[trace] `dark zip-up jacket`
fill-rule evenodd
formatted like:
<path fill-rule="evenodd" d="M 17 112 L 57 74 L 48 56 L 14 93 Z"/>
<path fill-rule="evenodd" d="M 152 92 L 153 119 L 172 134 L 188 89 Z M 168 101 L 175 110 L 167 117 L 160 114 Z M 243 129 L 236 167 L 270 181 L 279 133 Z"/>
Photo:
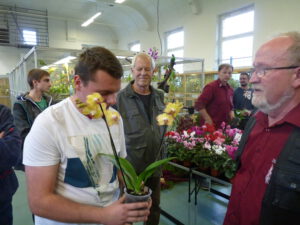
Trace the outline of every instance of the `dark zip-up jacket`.
<path fill-rule="evenodd" d="M 123 119 L 127 154 L 127 158 L 133 165 L 138 173 L 142 172 L 149 164 L 161 158 L 161 154 L 159 152 L 161 141 L 163 137 L 164 128 L 158 125 L 156 119 L 157 115 L 162 114 L 165 107 L 164 102 L 164 95 L 162 91 L 155 89 L 150 85 L 151 93 L 150 109 L 153 111 L 150 114 L 150 121 L 142 101 L 132 88 L 133 81 L 127 87 L 120 91 L 117 97 L 117 109 L 120 113 Z M 160 175 L 157 172 L 155 176 Z"/>
<path fill-rule="evenodd" d="M 13 117 L 11 113 L 10 109 L 3 105 L 0 105 L 0 132 L 4 131 L 4 136 L 0 140 L 0 203 L 10 199 L 17 189 L 18 187 L 18 183 L 17 178 L 12 168 L 14 166 L 17 164 L 21 154 L 21 140 L 18 132 L 13 122 Z"/>
<path fill-rule="evenodd" d="M 26 94 L 18 96 L 17 100 L 14 104 L 13 109 L 13 114 L 15 121 L 15 123 L 17 127 L 20 132 L 23 142 L 25 138 L 29 132 L 32 125 L 35 119 L 42 111 L 39 107 L 28 95 L 30 93 L 26 93 Z M 45 95 L 42 96 L 45 98 L 48 105 L 49 106 L 53 104 L 52 97 Z"/>
<path fill-rule="evenodd" d="M 17 97 L 17 101 L 14 103 L 13 110 L 13 114 L 15 122 L 15 124 L 20 133 L 21 138 L 23 143 L 32 126 L 35 119 L 42 111 L 39 107 L 28 95 L 29 94 L 28 92 L 24 94 Z M 54 104 L 52 97 L 47 95 L 43 95 L 43 96 L 46 100 L 48 106 Z M 18 166 L 15 168 L 23 170 L 22 165 L 18 165 Z"/>

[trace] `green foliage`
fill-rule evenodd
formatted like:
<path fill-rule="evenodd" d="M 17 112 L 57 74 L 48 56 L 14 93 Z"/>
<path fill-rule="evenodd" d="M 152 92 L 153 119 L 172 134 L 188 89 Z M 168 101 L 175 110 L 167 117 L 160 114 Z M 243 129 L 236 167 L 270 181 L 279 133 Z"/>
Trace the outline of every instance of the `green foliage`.
<path fill-rule="evenodd" d="M 187 92 L 192 93 L 197 93 L 201 92 L 201 81 L 200 77 L 192 77 L 190 78 L 189 78 L 187 83 L 186 84 L 186 88 Z"/>
<path fill-rule="evenodd" d="M 74 90 L 73 78 L 72 77 L 70 74 L 69 68 L 68 66 L 64 66 L 61 68 L 50 68 L 49 71 L 52 85 L 50 89 L 49 94 L 51 94 L 54 99 L 60 100 L 70 95 L 71 90 L 70 89 Z"/>
<path fill-rule="evenodd" d="M 143 195 L 144 185 L 148 178 L 155 172 L 158 167 L 162 165 L 175 158 L 175 157 L 168 158 L 157 161 L 150 164 L 143 172 L 138 175 L 135 171 L 134 167 L 132 165 L 127 159 L 119 157 L 119 161 L 123 170 L 127 187 L 127 189 L 131 190 L 134 194 L 139 195 Z M 119 165 L 116 160 L 114 156 L 114 155 L 103 154 L 99 154 L 101 155 L 108 158 L 118 169 L 120 169 Z"/>
<path fill-rule="evenodd" d="M 192 162 L 197 166 L 203 168 L 208 168 L 210 167 L 212 162 L 211 157 L 211 151 L 207 150 L 208 149 L 203 149 L 200 147 L 198 147 L 193 157 Z"/>
<path fill-rule="evenodd" d="M 40 66 L 44 66 L 47 65 L 44 60 L 40 59 L 38 59 L 38 63 Z"/>
<path fill-rule="evenodd" d="M 133 81 L 132 74 L 128 74 L 128 75 L 125 76 L 124 74 L 123 80 L 126 82 L 130 82 L 132 79 Z"/>
<path fill-rule="evenodd" d="M 231 78 L 228 82 L 230 86 L 234 89 L 237 89 L 235 88 L 239 87 L 239 81 L 235 80 Z"/>
<path fill-rule="evenodd" d="M 227 159 L 223 164 L 223 167 L 225 172 L 225 176 L 229 179 L 233 178 L 234 177 L 237 170 L 237 165 L 235 161 L 231 159 Z"/>

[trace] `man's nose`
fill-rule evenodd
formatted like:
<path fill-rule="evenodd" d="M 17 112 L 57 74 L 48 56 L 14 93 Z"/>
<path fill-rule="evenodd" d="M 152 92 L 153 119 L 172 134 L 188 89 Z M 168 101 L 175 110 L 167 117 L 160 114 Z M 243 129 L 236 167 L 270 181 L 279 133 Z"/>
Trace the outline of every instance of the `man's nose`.
<path fill-rule="evenodd" d="M 255 83 L 256 83 L 260 81 L 260 78 L 255 74 L 257 73 L 253 73 L 250 78 L 249 83 L 252 83 L 250 84 Z"/>
<path fill-rule="evenodd" d="M 115 105 L 116 103 L 116 93 L 112 94 L 111 94 L 106 97 L 106 102 L 108 106 L 108 107 L 112 105 Z"/>

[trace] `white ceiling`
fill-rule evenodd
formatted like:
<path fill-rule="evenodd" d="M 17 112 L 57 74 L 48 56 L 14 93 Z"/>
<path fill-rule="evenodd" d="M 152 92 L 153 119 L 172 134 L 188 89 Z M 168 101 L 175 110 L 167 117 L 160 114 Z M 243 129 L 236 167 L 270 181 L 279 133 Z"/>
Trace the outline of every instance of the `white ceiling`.
<path fill-rule="evenodd" d="M 96 23 L 117 28 L 118 29 L 122 28 L 129 29 L 136 29 L 153 30 L 157 20 L 157 3 L 159 2 L 159 13 L 167 12 L 169 10 L 181 10 L 196 0 L 126 0 L 123 4 L 118 4 L 114 3 L 114 0 L 0 0 L 0 4 L 9 5 L 33 9 L 47 10 L 50 19 L 52 18 L 66 20 L 73 20 L 82 23 L 93 15 L 98 11 L 102 11 L 102 15 L 95 20 Z"/>

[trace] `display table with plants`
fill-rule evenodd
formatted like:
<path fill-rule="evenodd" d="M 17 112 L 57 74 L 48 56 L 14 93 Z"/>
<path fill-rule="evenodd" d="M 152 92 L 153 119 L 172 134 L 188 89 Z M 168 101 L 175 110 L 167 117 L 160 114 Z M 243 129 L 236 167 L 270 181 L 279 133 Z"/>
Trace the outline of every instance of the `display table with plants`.
<path fill-rule="evenodd" d="M 167 153 L 169 157 L 176 157 L 176 161 L 173 160 L 172 165 L 190 172 L 190 183 L 193 176 L 194 177 L 203 177 L 220 184 L 230 185 L 230 180 L 234 177 L 237 167 L 234 157 L 236 151 L 242 134 L 242 131 L 236 128 L 232 128 L 230 125 L 222 124 L 220 129 L 215 129 L 213 126 L 206 124 L 202 126 L 197 126 L 197 116 L 193 115 L 185 115 L 178 118 L 176 126 L 170 131 L 166 133 L 167 141 Z M 193 189 L 195 190 L 189 189 L 190 194 L 193 190 L 197 194 L 197 187 Z M 229 196 L 218 193 L 220 195 L 226 198 Z M 197 181 L 196 179 L 195 184 L 197 186 Z"/>

